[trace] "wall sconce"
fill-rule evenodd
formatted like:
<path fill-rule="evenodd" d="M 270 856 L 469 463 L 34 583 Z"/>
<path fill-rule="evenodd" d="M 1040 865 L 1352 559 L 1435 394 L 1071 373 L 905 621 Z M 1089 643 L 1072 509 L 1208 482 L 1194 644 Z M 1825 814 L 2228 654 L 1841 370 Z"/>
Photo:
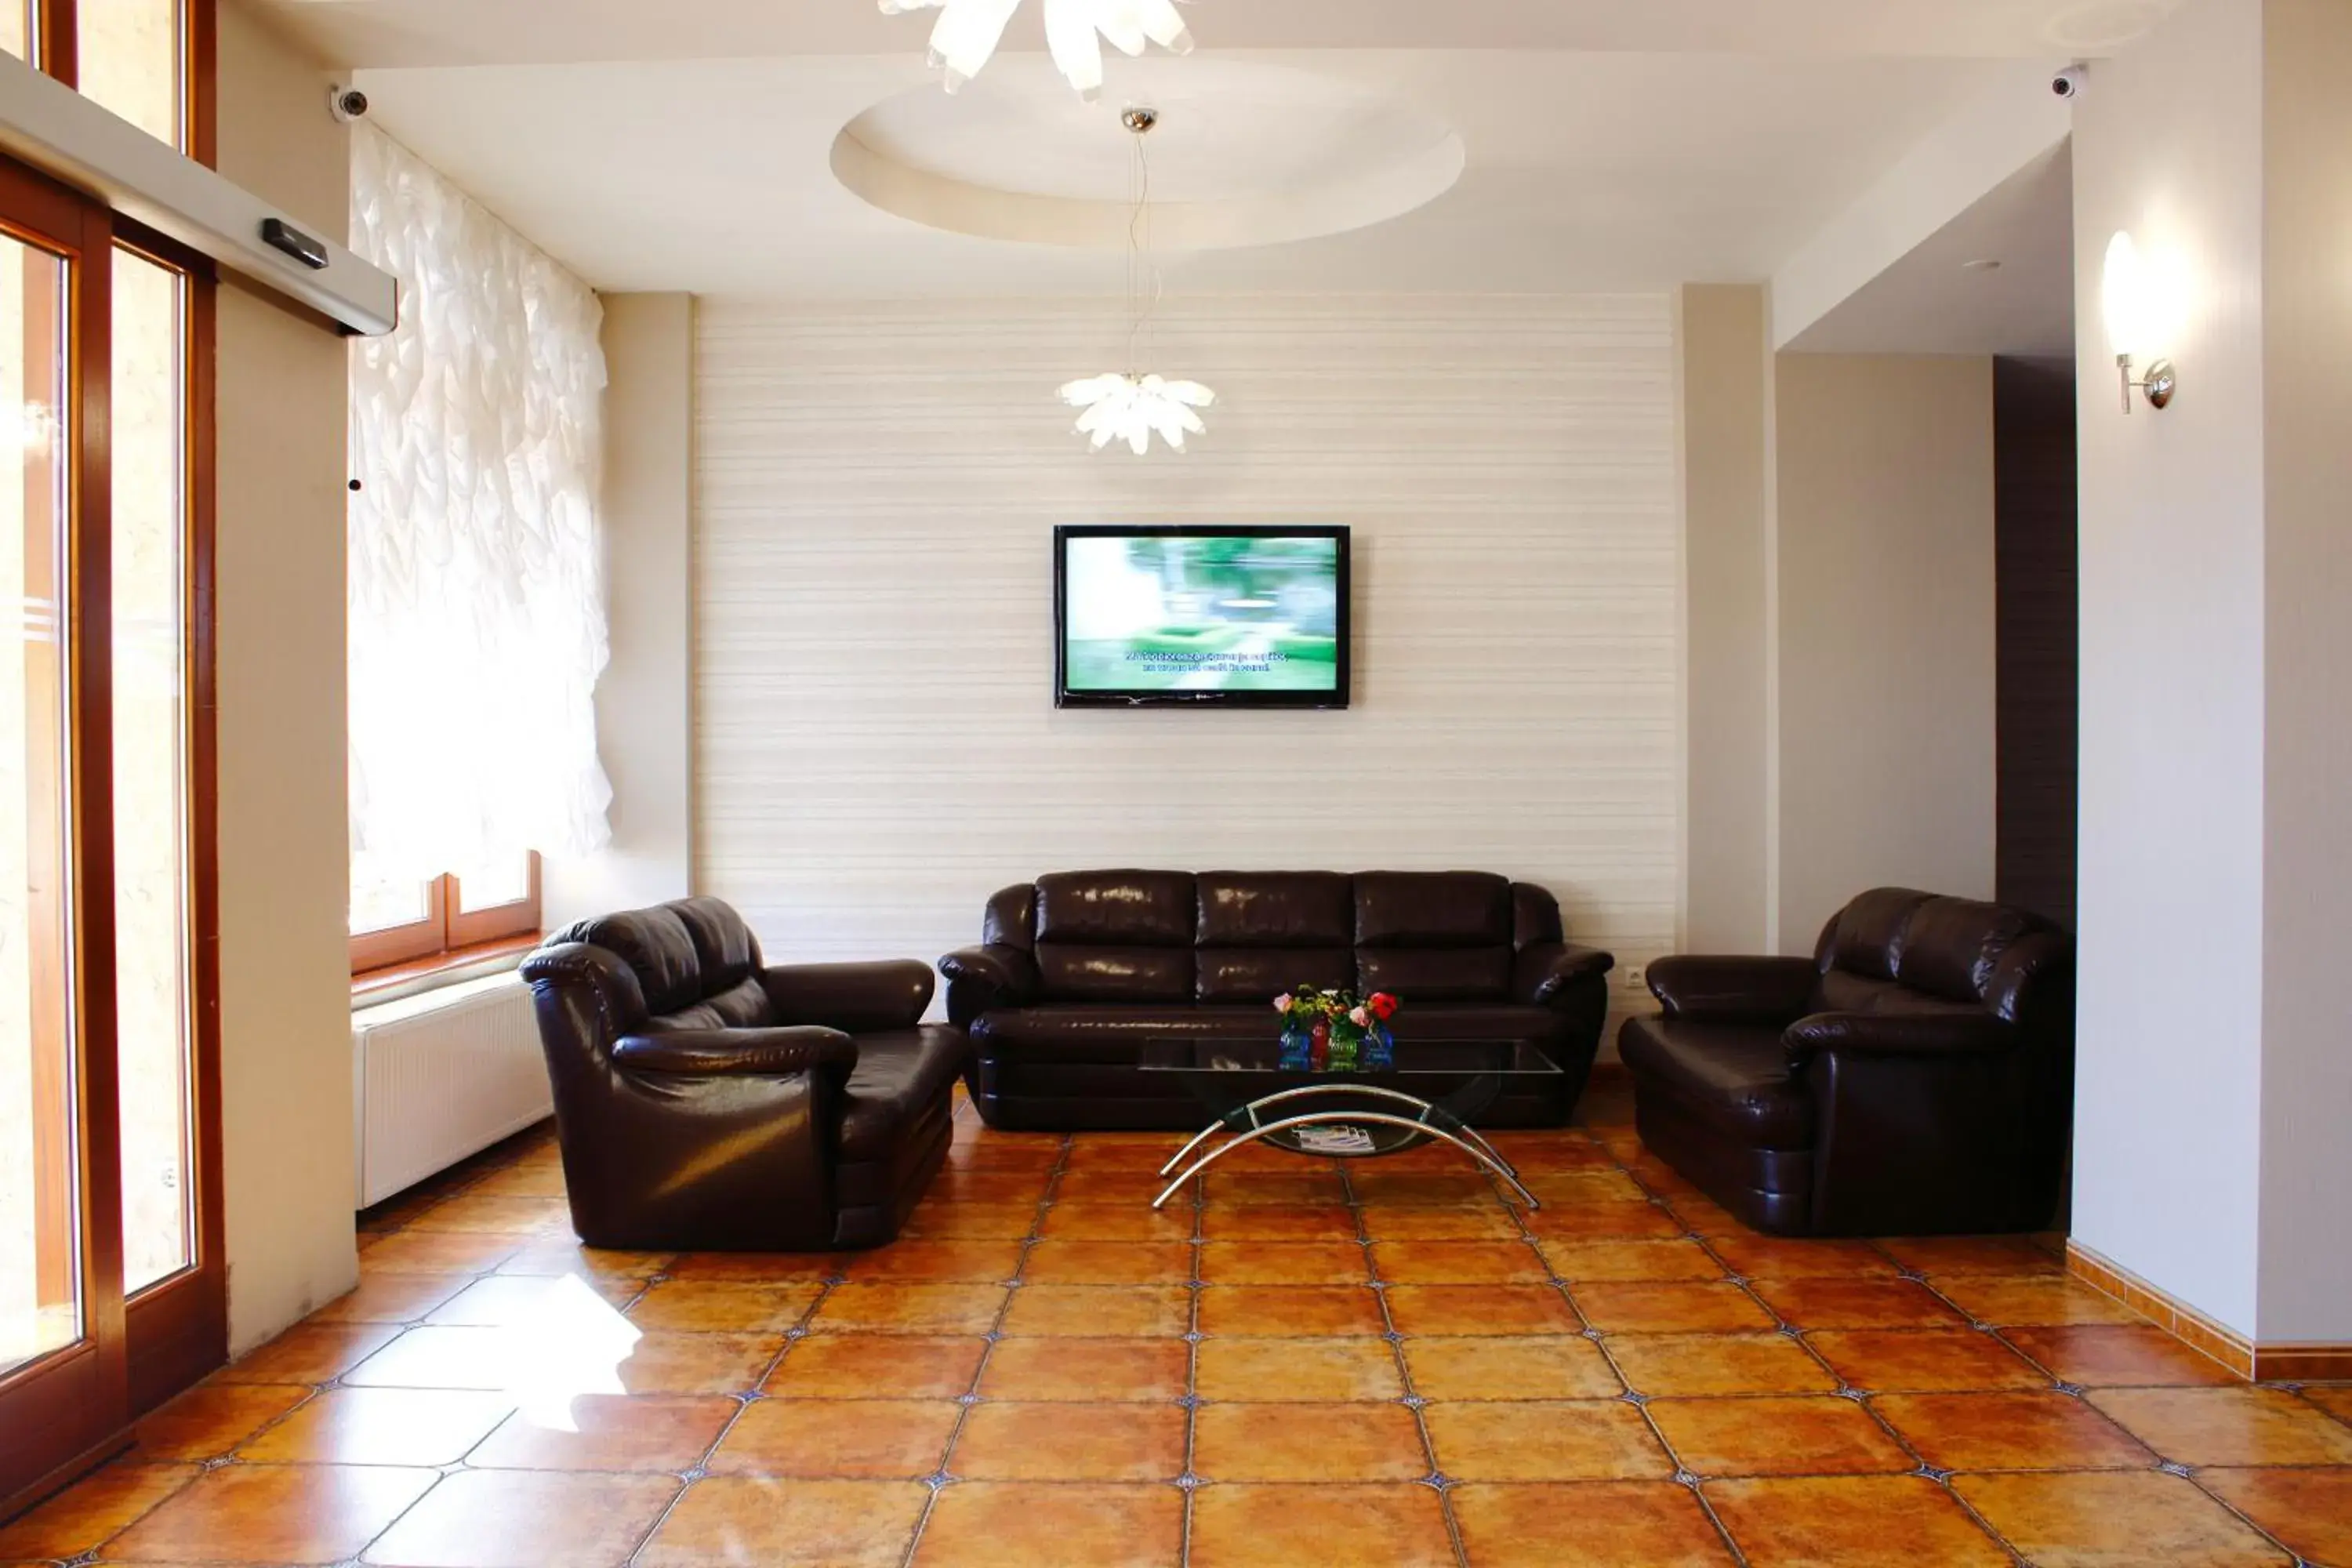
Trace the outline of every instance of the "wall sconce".
<path fill-rule="evenodd" d="M 2105 254 L 2102 297 L 2105 329 L 2118 365 L 2125 415 L 2132 413 L 2132 392 L 2138 389 L 2156 410 L 2168 406 L 2177 389 L 2177 371 L 2169 359 L 2159 358 L 2148 364 L 2144 378 L 2134 379 L 2134 363 L 2152 347 L 2160 330 L 2156 285 L 2128 231 L 2118 231 L 2113 237 Z"/>

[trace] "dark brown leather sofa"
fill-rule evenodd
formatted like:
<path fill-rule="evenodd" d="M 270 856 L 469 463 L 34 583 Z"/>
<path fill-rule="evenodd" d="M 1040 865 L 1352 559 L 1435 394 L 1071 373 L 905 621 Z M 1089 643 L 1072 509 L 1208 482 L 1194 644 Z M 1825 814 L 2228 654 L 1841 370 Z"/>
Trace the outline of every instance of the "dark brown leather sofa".
<path fill-rule="evenodd" d="M 763 967 L 756 938 L 731 906 L 699 898 L 583 922 L 554 936 L 525 962 L 551 1077 L 573 1227 L 590 1246 L 629 1249 L 820 1250 L 888 1243 L 945 1159 L 951 1135 L 952 1091 L 967 1050 L 961 1030 L 919 1023 L 935 990 L 931 971 L 915 961 Z"/>
<path fill-rule="evenodd" d="M 1620 1051 L 1635 1081 L 1637 1130 L 1649 1149 L 1753 1228 L 1780 1235 L 1916 1235 L 2029 1231 L 2049 1225 L 2056 1208 L 2072 1115 L 2074 971 L 2071 938 L 2020 910 L 1888 888 L 1856 898 L 1823 931 L 1813 959 L 1676 956 L 1652 964 L 1648 979 L 1664 1014 L 1626 1022 Z"/>
<path fill-rule="evenodd" d="M 1043 1130 L 1194 1129 L 1206 1118 L 1183 1081 L 1139 1068 L 1141 1044 L 1159 1037 L 1267 1041 L 1279 1032 L 1271 1000 L 1297 985 L 1393 991 L 1405 1003 L 1393 1026 L 1399 1040 L 1504 1038 L 1541 1044 L 1564 1070 L 1537 1082 L 1511 1081 L 1480 1121 L 1488 1125 L 1549 1125 L 1566 1121 L 1586 1080 L 1605 1018 L 1611 954 L 1566 943 L 1557 900 L 1544 889 L 1483 873 L 1212 872 L 1109 870 L 1055 874 L 998 892 L 988 903 L 982 945 L 943 957 L 950 1020 L 971 1033 L 972 1099 L 992 1127 Z"/>

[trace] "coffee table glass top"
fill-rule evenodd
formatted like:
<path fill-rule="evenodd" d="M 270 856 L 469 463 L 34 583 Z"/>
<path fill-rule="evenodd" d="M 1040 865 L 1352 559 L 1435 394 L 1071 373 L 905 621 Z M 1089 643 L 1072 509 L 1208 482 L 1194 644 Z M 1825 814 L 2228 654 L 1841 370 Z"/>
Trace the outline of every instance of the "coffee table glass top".
<path fill-rule="evenodd" d="M 1379 1082 L 1393 1079 L 1559 1075 L 1562 1069 L 1538 1046 L 1520 1040 L 1397 1040 L 1394 1049 L 1394 1066 L 1384 1069 L 1313 1072 L 1281 1068 L 1279 1038 L 1239 1042 L 1160 1037 L 1147 1041 L 1139 1052 L 1142 1070 L 1202 1074 L 1264 1075 L 1289 1079 L 1341 1084 L 1355 1079 Z"/>

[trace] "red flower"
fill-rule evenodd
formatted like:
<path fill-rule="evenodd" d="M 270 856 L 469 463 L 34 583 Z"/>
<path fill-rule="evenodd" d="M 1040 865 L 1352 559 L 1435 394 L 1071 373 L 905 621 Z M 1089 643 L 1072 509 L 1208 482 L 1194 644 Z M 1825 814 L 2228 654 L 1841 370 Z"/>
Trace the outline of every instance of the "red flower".
<path fill-rule="evenodd" d="M 1385 993 L 1375 993 L 1368 999 L 1367 1005 L 1377 1018 L 1385 1021 L 1393 1016 L 1400 1005 L 1399 999 L 1392 994 Z"/>

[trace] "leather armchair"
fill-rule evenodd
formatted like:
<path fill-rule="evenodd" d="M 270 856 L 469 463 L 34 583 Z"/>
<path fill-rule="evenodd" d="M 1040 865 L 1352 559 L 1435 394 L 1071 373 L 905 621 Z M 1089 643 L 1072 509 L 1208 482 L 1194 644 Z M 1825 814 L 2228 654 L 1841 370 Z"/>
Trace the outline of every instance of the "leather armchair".
<path fill-rule="evenodd" d="M 920 1025 L 934 988 L 929 967 L 910 962 L 766 967 L 750 929 L 729 905 L 704 898 L 583 922 L 552 938 L 525 962 L 551 1078 L 574 1230 L 592 1246 L 640 1250 L 822 1250 L 887 1241 L 944 1159 L 964 1041 L 955 1030 Z"/>
<path fill-rule="evenodd" d="M 1648 977 L 1661 1014 L 1626 1022 L 1620 1050 L 1635 1080 L 1637 1127 L 1650 1149 L 1754 1228 L 1786 1235 L 1953 1234 L 2039 1229 L 2055 1211 L 2073 1106 L 2073 966 L 2071 940 L 2048 923 L 2015 909 L 1888 888 L 1862 895 L 1828 923 L 1812 958 L 1680 956 L 1656 962 Z"/>

